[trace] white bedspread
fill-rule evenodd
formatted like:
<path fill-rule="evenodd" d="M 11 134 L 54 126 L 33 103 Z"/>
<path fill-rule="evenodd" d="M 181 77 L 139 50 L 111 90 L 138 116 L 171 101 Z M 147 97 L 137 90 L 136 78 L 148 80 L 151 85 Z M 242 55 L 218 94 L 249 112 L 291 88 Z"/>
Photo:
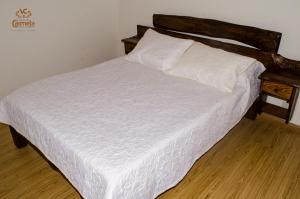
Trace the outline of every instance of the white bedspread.
<path fill-rule="evenodd" d="M 239 80 L 241 84 L 231 93 L 223 93 L 211 87 L 202 85 L 194 81 L 168 76 L 159 71 L 119 58 L 99 65 L 70 73 L 60 75 L 28 85 L 1 99 L 0 104 L 0 121 L 11 125 L 41 150 L 49 160 L 53 162 L 79 191 L 85 199 L 147 199 L 154 198 L 159 194 L 178 183 L 185 175 L 196 160 L 217 142 L 238 122 L 257 96 L 258 92 L 258 81 L 253 78 L 250 82 L 244 77 Z"/>

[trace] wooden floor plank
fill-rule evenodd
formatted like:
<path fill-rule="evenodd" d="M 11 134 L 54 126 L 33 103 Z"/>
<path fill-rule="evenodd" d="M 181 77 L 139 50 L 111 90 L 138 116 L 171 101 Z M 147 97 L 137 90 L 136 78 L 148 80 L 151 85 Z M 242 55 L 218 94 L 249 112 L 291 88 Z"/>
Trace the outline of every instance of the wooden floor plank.
<path fill-rule="evenodd" d="M 0 129 L 4 128 L 5 126 L 6 128 L 6 125 L 1 123 L 0 124 Z"/>
<path fill-rule="evenodd" d="M 273 199 L 286 198 L 295 199 L 300 198 L 300 127 L 292 125 L 286 125 L 282 121 L 267 115 L 262 115 L 255 121 L 244 119 L 222 140 L 197 161 L 191 170 L 187 175 L 178 185 L 159 196 L 158 199 L 195 199 L 208 198 L 212 199 L 241 198 L 253 199 L 260 198 Z M 29 146 L 22 149 L 15 149 L 7 127 L 0 124 L 0 199 L 12 199 L 16 198 L 21 199 L 33 198 L 50 199 L 79 199 L 80 195 L 59 172 L 54 171 L 40 155 Z"/>

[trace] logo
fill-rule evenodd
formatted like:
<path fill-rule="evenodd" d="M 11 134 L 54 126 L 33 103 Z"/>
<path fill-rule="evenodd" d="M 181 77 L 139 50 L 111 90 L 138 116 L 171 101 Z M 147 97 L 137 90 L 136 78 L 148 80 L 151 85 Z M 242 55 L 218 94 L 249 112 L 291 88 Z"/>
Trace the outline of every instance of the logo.
<path fill-rule="evenodd" d="M 34 30 L 36 24 L 34 20 L 32 18 L 32 11 L 27 8 L 22 8 L 24 9 L 19 8 L 15 13 L 15 17 L 12 21 L 11 25 L 13 30 Z"/>

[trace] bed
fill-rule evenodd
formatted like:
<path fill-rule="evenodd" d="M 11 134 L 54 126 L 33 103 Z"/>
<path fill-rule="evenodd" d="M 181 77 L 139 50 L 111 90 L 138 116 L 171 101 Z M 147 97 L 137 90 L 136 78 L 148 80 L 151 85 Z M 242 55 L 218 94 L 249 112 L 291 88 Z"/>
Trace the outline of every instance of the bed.
<path fill-rule="evenodd" d="M 1 99 L 0 104 L 0 122 L 10 125 L 12 135 L 15 145 L 19 148 L 26 146 L 28 141 L 33 145 L 54 165 L 59 169 L 84 198 L 93 199 L 101 198 L 106 199 L 115 199 L 154 198 L 168 189 L 174 186 L 185 176 L 196 160 L 223 138 L 245 115 L 255 116 L 257 112 L 255 102 L 259 95 L 260 82 L 257 76 L 262 72 L 250 67 L 243 75 L 239 77 L 232 93 L 225 93 L 190 80 L 166 75 L 160 71 L 131 62 L 122 57 L 84 69 L 48 78 L 26 86 Z M 154 15 L 154 21 L 155 29 L 159 32 L 179 37 L 187 37 L 226 50 L 256 58 L 267 67 L 271 67 L 273 62 L 272 54 L 277 52 L 279 45 L 281 34 L 276 32 L 211 20 L 206 20 L 187 17 L 160 15 Z M 181 32 L 232 39 L 257 47 L 252 48 L 185 34 Z M 139 40 L 149 27 L 138 26 L 138 35 L 130 39 L 134 42 Z"/>

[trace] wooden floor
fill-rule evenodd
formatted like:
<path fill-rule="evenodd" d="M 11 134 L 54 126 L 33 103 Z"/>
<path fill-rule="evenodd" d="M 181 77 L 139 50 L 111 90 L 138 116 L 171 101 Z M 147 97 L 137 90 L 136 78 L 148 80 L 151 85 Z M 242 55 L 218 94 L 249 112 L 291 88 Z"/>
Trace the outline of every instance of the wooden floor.
<path fill-rule="evenodd" d="M 244 119 L 219 143 L 197 161 L 192 169 L 179 185 L 163 194 L 158 199 L 174 199 L 211 198 L 216 199 L 237 198 L 254 199 L 262 198 L 271 199 L 288 198 L 295 199 L 300 198 L 300 128 L 290 125 L 286 125 L 282 122 L 274 118 L 265 115 L 260 117 L 255 121 Z M 53 170 L 41 156 L 30 147 L 25 148 L 20 150 L 16 149 L 12 143 L 7 127 L 0 125 L 0 199 L 12 199 L 16 198 L 21 199 L 59 199 L 63 198 L 68 199 L 76 199 L 81 197 L 75 190 L 64 178 L 61 174 Z"/>

